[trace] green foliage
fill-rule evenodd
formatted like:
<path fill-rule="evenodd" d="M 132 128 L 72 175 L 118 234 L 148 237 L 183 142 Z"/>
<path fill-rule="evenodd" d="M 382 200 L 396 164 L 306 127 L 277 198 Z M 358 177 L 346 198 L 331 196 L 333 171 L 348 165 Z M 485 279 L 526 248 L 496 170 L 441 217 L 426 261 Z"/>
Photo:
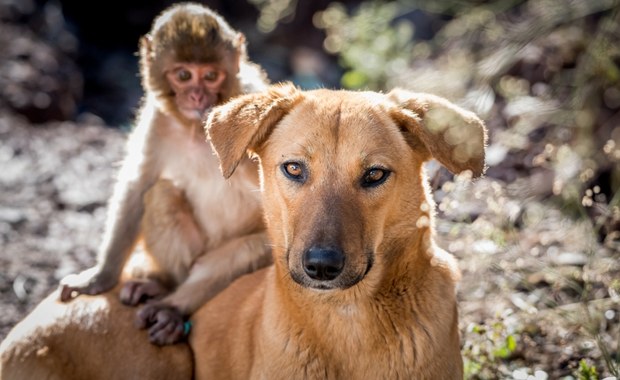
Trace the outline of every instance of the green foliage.
<path fill-rule="evenodd" d="M 382 88 L 388 76 L 405 69 L 410 64 L 413 35 L 413 25 L 407 20 L 397 21 L 399 13 L 402 9 L 402 4 L 398 2 L 387 2 L 372 1 L 361 3 L 355 14 L 349 17 L 344 6 L 339 3 L 332 3 L 325 11 L 317 13 L 314 18 L 314 23 L 318 27 L 326 30 L 327 34 L 324 46 L 327 51 L 339 55 L 342 66 L 347 69 L 342 78 L 342 87 L 354 89 L 367 88 L 376 90 Z"/>
<path fill-rule="evenodd" d="M 268 33 L 274 30 L 278 23 L 282 22 L 294 15 L 297 4 L 297 0 L 247 0 L 256 6 L 260 12 L 257 24 L 258 29 L 262 32 Z"/>
<path fill-rule="evenodd" d="M 495 378 L 503 372 L 507 371 L 502 365 L 503 360 L 510 358 L 513 353 L 517 350 L 517 334 L 504 316 L 497 316 L 496 318 L 486 321 L 481 324 L 472 324 L 468 327 L 464 337 L 464 344 L 463 351 L 465 378 L 470 379 L 491 379 Z"/>
<path fill-rule="evenodd" d="M 576 374 L 578 380 L 599 380 L 598 372 L 595 367 L 588 364 L 586 360 L 581 359 L 579 363 L 579 367 Z"/>

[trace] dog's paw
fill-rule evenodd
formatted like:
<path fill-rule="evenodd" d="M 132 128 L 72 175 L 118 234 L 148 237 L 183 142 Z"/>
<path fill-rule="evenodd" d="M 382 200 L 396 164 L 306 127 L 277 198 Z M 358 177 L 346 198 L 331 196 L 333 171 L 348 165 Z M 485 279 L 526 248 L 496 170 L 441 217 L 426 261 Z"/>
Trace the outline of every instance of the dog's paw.
<path fill-rule="evenodd" d="M 167 289 L 157 281 L 153 280 L 132 280 L 124 283 L 120 291 L 119 297 L 122 303 L 131 306 L 135 306 L 150 299 L 155 299 L 160 298 L 167 293 Z"/>
<path fill-rule="evenodd" d="M 92 267 L 78 274 L 71 274 L 62 279 L 60 283 L 60 301 L 65 302 L 70 300 L 81 294 L 94 295 L 103 293 L 116 285 L 117 280 L 114 278 L 102 273 L 98 267 Z"/>
<path fill-rule="evenodd" d="M 184 316 L 178 309 L 172 306 L 160 303 L 151 303 L 146 305 L 137 312 L 136 324 L 140 329 L 148 328 L 150 342 L 157 345 L 169 345 L 183 341 L 186 337 L 188 331 Z"/>

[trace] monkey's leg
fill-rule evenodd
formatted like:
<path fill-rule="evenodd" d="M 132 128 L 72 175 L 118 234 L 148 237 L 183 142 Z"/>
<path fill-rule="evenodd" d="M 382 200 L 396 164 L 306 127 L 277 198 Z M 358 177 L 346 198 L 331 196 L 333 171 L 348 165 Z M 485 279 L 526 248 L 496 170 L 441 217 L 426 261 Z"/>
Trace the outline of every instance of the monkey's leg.
<path fill-rule="evenodd" d="M 149 327 L 149 335 L 151 342 L 162 345 L 174 343 L 183 339 L 185 334 L 184 327 L 185 317 L 193 312 L 243 274 L 247 274 L 270 264 L 272 260 L 271 251 L 266 234 L 262 232 L 240 237 L 229 241 L 217 248 L 208 252 L 196 260 L 186 281 L 180 285 L 175 291 L 160 301 L 149 303 L 140 310 L 137 315 L 137 324 L 143 327 Z"/>
<path fill-rule="evenodd" d="M 200 230 L 194 219 L 191 208 L 182 191 L 173 185 L 170 181 L 161 179 L 144 195 L 145 210 L 141 226 L 145 249 L 157 266 L 156 273 L 149 274 L 147 279 L 138 279 L 125 282 L 120 294 L 121 300 L 124 304 L 135 305 L 151 298 L 160 298 L 181 282 L 187 278 L 191 264 L 196 256 L 202 252 L 204 243 Z"/>

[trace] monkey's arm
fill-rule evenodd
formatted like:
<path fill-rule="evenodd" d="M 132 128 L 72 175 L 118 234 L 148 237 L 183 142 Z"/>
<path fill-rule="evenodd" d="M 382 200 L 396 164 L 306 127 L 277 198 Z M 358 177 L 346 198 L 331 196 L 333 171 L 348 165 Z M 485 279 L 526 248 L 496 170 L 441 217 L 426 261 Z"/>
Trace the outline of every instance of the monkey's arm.
<path fill-rule="evenodd" d="M 66 301 L 79 294 L 99 294 L 112 288 L 118 281 L 124 265 L 133 249 L 139 233 L 140 223 L 144 208 L 142 199 L 144 194 L 157 178 L 156 163 L 152 160 L 155 140 L 151 136 L 153 132 L 151 126 L 152 120 L 143 118 L 129 138 L 127 146 L 127 154 L 121 167 L 109 206 L 103 240 L 99 250 L 97 264 L 93 267 L 86 270 L 76 275 L 69 275 L 61 281 L 60 299 Z"/>
<path fill-rule="evenodd" d="M 161 301 L 175 307 L 185 315 L 191 314 L 240 276 L 257 270 L 272 263 L 270 243 L 265 232 L 258 232 L 233 239 L 199 257 L 192 267 L 188 278 L 172 293 Z"/>
<path fill-rule="evenodd" d="M 138 323 L 143 327 L 150 326 L 149 335 L 151 342 L 161 345 L 175 343 L 183 338 L 183 325 L 185 318 L 225 288 L 233 281 L 241 276 L 271 264 L 272 260 L 271 249 L 266 233 L 260 232 L 230 240 L 221 246 L 200 256 L 191 269 L 188 278 L 175 291 L 159 301 L 148 303 L 138 313 Z"/>

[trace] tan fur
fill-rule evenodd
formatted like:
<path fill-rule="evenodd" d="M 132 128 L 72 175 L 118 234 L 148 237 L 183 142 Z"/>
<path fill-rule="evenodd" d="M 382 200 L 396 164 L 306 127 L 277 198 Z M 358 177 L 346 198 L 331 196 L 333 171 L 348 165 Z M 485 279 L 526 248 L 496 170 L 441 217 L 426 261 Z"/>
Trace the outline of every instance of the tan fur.
<path fill-rule="evenodd" d="M 277 86 L 268 93 L 241 97 L 215 110 L 209 118 L 209 136 L 222 162 L 222 171 L 229 176 L 247 149 L 260 159 L 264 202 L 269 234 L 274 246 L 274 266 L 241 278 L 203 307 L 193 317 L 195 328 L 190 341 L 194 351 L 197 379 L 340 379 L 463 379 L 454 285 L 459 275 L 452 256 L 436 247 L 433 241 L 433 207 L 422 165 L 431 155 L 456 172 L 468 170 L 479 176 L 484 165 L 485 128 L 477 117 L 440 98 L 396 90 L 387 95 L 324 90 L 301 92 L 290 86 Z M 341 247 L 346 256 L 344 269 L 340 276 L 325 285 L 303 275 L 301 255 L 312 245 L 328 245 Z M 376 166 L 385 167 L 392 171 L 385 183 L 373 189 L 359 187 L 366 169 Z M 303 185 L 290 180 L 282 174 L 281 164 L 290 160 L 304 163 L 309 174 Z M 453 128 L 466 130 L 471 137 L 452 144 L 439 138 Z M 479 149 L 466 158 L 459 154 L 462 144 L 476 145 Z M 441 123 L 445 131 L 438 137 L 427 125 Z M 449 114 L 449 124 L 436 117 Z M 316 286 L 328 286 L 330 290 L 317 290 Z"/>
<path fill-rule="evenodd" d="M 133 324 L 134 311 L 121 304 L 118 299 L 118 289 L 99 296 L 84 296 L 71 303 L 61 303 L 58 299 L 58 292 L 54 292 L 44 300 L 31 312 L 27 318 L 15 326 L 0 346 L 0 380 L 28 380 L 32 379 L 61 380 L 148 379 L 152 380 L 183 379 L 191 379 L 193 371 L 191 351 L 187 345 L 179 345 L 160 347 L 146 343 L 148 334 L 143 330 L 137 330 Z"/>
<path fill-rule="evenodd" d="M 264 266 L 272 260 L 264 229 L 256 163 L 248 159 L 243 161 L 240 175 L 228 180 L 222 178 L 217 158 L 206 139 L 202 119 L 188 117 L 178 109 L 165 74 L 171 64 L 183 65 L 210 62 L 227 71 L 225 82 L 218 91 L 219 82 L 208 83 L 208 89 L 217 92 L 213 99 L 224 101 L 233 96 L 266 88 L 266 78 L 260 68 L 247 60 L 243 35 L 233 29 L 215 12 L 199 4 L 181 3 L 168 8 L 154 21 L 152 30 L 141 41 L 141 66 L 145 95 L 135 128 L 128 140 L 127 151 L 110 203 L 105 233 L 100 247 L 97 265 L 77 275 L 69 276 L 62 281 L 61 299 L 67 301 L 77 294 L 99 294 L 115 286 L 123 268 L 138 241 L 142 238 L 146 249 L 157 265 L 158 273 L 149 277 L 160 279 L 173 292 L 159 301 L 161 305 L 174 310 L 177 335 L 151 339 L 157 344 L 166 344 L 178 341 L 183 316 L 187 316 L 238 276 Z M 151 311 L 142 313 L 144 328 L 168 317 L 158 316 L 151 303 Z M 124 303 L 135 304 L 141 300 L 140 292 L 127 289 L 121 292 Z"/>

